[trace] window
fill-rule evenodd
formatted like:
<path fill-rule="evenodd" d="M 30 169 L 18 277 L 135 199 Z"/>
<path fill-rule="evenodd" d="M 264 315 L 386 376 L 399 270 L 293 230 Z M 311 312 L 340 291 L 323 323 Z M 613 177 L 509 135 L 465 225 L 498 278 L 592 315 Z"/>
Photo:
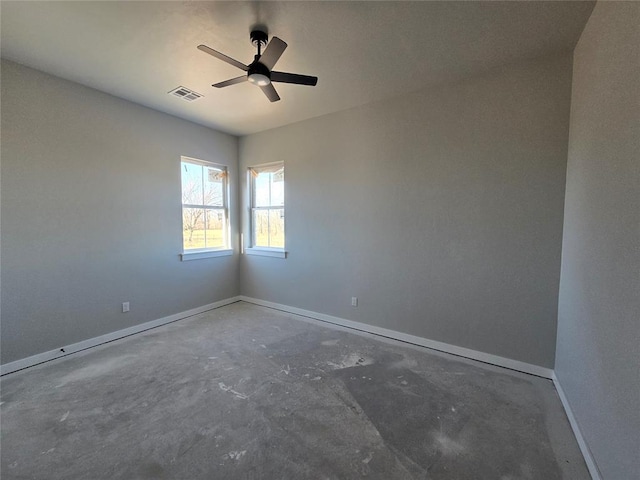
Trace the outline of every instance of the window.
<path fill-rule="evenodd" d="M 284 250 L 285 242 L 284 199 L 284 162 L 253 167 L 249 169 L 251 188 L 251 244 L 253 248 L 265 250 Z"/>
<path fill-rule="evenodd" d="M 181 157 L 183 251 L 186 253 L 229 249 L 228 207 L 227 202 L 228 195 L 227 190 L 227 167 L 191 158 Z"/>

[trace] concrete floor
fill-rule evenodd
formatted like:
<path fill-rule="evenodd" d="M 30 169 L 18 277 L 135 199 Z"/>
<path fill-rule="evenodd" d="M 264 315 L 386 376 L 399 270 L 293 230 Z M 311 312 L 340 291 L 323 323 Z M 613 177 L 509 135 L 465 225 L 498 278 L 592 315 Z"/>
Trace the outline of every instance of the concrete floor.
<path fill-rule="evenodd" d="M 1 384 L 1 471 L 3 479 L 348 479 L 360 478 L 389 479 L 586 479 L 590 478 L 553 385 L 550 381 L 388 340 L 315 323 L 296 316 L 244 303 L 238 303 L 4 377 Z"/>

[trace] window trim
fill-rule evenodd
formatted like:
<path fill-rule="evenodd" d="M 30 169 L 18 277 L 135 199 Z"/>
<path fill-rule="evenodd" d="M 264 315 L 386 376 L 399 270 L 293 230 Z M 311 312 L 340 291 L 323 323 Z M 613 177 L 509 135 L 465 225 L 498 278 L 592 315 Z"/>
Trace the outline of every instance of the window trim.
<path fill-rule="evenodd" d="M 288 252 L 284 248 L 274 247 L 252 247 L 244 249 L 244 254 L 255 256 L 260 256 L 280 258 L 287 258 Z"/>
<path fill-rule="evenodd" d="M 285 225 L 285 246 L 281 247 L 259 246 L 255 245 L 254 214 L 254 210 L 281 210 L 286 211 L 286 199 L 282 206 L 263 206 L 259 207 L 254 205 L 255 199 L 255 184 L 252 170 L 257 169 L 266 168 L 274 166 L 282 166 L 283 170 L 285 167 L 285 161 L 278 161 L 250 166 L 247 169 L 247 176 L 249 184 L 249 229 L 250 247 L 244 248 L 243 252 L 248 255 L 263 256 L 281 258 L 286 258 L 288 253 L 285 248 L 286 246 L 286 222 Z M 286 213 L 285 215 L 285 223 L 286 221 Z"/>
<path fill-rule="evenodd" d="M 227 256 L 232 256 L 234 253 L 233 249 L 213 249 L 209 250 L 205 249 L 193 249 L 180 254 L 181 261 L 186 261 L 199 260 L 209 258 Z"/>
<path fill-rule="evenodd" d="M 233 255 L 233 249 L 231 246 L 231 230 L 229 210 L 229 168 L 227 165 L 199 159 L 182 155 L 180 158 L 180 173 L 181 197 L 182 197 L 182 163 L 184 162 L 199 165 L 205 167 L 211 167 L 219 169 L 225 172 L 225 177 L 223 187 L 223 195 L 222 206 L 191 204 L 182 203 L 182 198 L 181 199 L 181 216 L 183 213 L 184 208 L 198 208 L 206 210 L 219 211 L 223 212 L 225 220 L 224 233 L 224 245 L 221 247 L 213 247 L 185 249 L 184 242 L 184 234 L 182 232 L 182 252 L 179 254 L 182 261 L 198 260 L 208 258 Z M 184 226 L 181 220 L 181 230 L 184 232 Z"/>

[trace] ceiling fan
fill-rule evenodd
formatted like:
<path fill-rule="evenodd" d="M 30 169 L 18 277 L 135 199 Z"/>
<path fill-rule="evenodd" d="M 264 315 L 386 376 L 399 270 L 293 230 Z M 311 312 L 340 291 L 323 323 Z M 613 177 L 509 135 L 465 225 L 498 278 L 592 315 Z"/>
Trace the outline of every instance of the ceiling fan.
<path fill-rule="evenodd" d="M 287 43 L 274 36 L 267 46 L 267 32 L 260 30 L 253 30 L 250 34 L 251 43 L 257 46 L 257 54 L 251 64 L 246 65 L 205 45 L 198 45 L 198 49 L 242 70 L 248 73 L 242 76 L 211 85 L 217 88 L 221 88 L 247 81 L 260 87 L 270 101 L 275 102 L 281 99 L 271 82 L 277 82 L 313 86 L 317 85 L 318 77 L 276 71 L 272 69 L 287 47 Z M 260 51 L 265 44 L 264 53 Z"/>

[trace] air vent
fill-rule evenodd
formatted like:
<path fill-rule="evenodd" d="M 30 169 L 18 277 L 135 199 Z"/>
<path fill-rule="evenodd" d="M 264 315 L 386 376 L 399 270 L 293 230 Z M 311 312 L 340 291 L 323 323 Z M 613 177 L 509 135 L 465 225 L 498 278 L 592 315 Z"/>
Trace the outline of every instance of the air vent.
<path fill-rule="evenodd" d="M 200 98 L 204 96 L 196 92 L 183 86 L 179 86 L 169 92 L 168 93 L 189 102 L 191 102 Z"/>

